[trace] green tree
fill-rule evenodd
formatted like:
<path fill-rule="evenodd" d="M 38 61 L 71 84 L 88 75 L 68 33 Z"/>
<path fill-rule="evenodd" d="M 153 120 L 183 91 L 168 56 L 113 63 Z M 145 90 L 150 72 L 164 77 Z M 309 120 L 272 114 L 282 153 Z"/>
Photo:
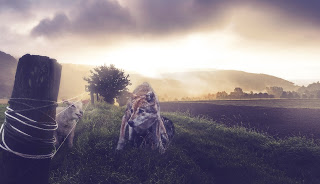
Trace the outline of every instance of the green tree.
<path fill-rule="evenodd" d="M 85 76 L 84 80 L 88 82 L 88 85 L 86 86 L 87 90 L 100 96 L 103 97 L 104 101 L 105 101 L 111 104 L 114 104 L 114 99 L 120 95 L 122 91 L 128 91 L 127 86 L 131 84 L 129 79 L 129 75 L 126 75 L 123 70 L 119 69 L 118 69 L 113 65 L 111 63 L 110 67 L 105 65 L 97 67 L 92 70 L 90 70 L 91 74 L 91 76 L 87 78 Z"/>

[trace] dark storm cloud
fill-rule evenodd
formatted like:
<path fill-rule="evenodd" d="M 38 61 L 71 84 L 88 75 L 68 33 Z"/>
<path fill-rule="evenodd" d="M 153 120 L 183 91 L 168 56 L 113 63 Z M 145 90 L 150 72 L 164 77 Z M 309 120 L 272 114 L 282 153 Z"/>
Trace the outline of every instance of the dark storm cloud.
<path fill-rule="evenodd" d="M 59 13 L 55 15 L 53 19 L 44 19 L 40 21 L 40 22 L 31 32 L 32 35 L 41 36 L 41 35 L 48 36 L 57 36 L 62 33 L 69 31 L 70 27 L 70 22 L 67 16 L 63 13 Z"/>
<path fill-rule="evenodd" d="M 52 19 L 47 18 L 41 21 L 31 32 L 33 36 L 52 36 L 61 35 L 64 33 L 88 34 L 97 35 L 95 34 L 115 33 L 130 32 L 135 26 L 134 22 L 130 15 L 129 11 L 120 6 L 117 2 L 113 2 L 102 0 L 98 0 L 94 1 L 81 1 L 74 9 L 69 12 L 70 18 L 65 14 L 58 14 Z"/>
<path fill-rule="evenodd" d="M 177 32 L 186 32 L 194 30 L 207 28 L 212 29 L 218 28 L 230 22 L 229 10 L 237 9 L 237 7 L 250 7 L 266 15 L 259 20 L 253 21 L 251 25 L 247 25 L 254 29 L 255 25 L 265 27 L 267 30 L 269 25 L 261 23 L 264 19 L 268 19 L 268 14 L 277 13 L 280 17 L 284 15 L 285 19 L 273 20 L 270 24 L 276 24 L 271 28 L 276 30 L 279 27 L 286 27 L 285 22 L 280 21 L 290 21 L 291 23 L 312 26 L 320 26 L 320 1 L 316 0 L 305 1 L 299 0 L 270 0 L 266 1 L 262 0 L 231 0 L 227 1 L 223 0 L 135 0 L 125 1 L 126 6 L 122 6 L 115 1 L 99 0 L 94 1 L 81 1 L 70 11 L 63 14 L 59 14 L 51 19 L 46 18 L 39 23 L 32 31 L 32 35 L 37 36 L 47 36 L 62 35 L 65 33 L 70 33 L 92 35 L 96 36 L 100 34 L 149 34 L 153 35 L 166 34 Z M 242 29 L 241 31 L 250 31 L 244 34 L 251 34 L 250 29 Z M 237 16 L 237 13 L 231 16 Z M 290 29 L 295 26 L 289 26 Z M 269 9 L 273 10 L 271 13 Z"/>
<path fill-rule="evenodd" d="M 213 0 L 215 1 L 206 0 L 133 0 L 128 3 L 130 7 L 122 7 L 119 3 L 103 0 L 98 0 L 94 1 L 82 1 L 75 9 L 71 11 L 69 19 L 71 24 L 66 24 L 66 19 L 58 19 L 55 17 L 51 20 L 47 18 L 40 22 L 32 31 L 32 35 L 52 36 L 57 24 L 56 32 L 62 33 L 61 30 L 69 31 L 69 32 L 86 34 L 107 33 L 116 33 L 114 34 L 125 33 L 136 34 L 143 33 L 152 34 L 167 33 L 179 31 L 187 31 L 192 28 L 206 24 L 216 26 L 221 23 L 223 23 L 224 17 L 222 16 L 226 6 L 228 4 L 221 0 Z M 61 29 L 60 25 L 69 26 L 69 28 Z M 64 21 L 60 24 L 57 20 Z"/>

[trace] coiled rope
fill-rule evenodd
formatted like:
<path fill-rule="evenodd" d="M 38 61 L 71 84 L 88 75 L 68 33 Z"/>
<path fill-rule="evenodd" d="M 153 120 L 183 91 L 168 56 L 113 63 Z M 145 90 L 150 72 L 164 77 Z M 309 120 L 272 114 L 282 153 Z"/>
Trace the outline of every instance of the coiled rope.
<path fill-rule="evenodd" d="M 58 125 L 55 119 L 47 114 L 40 110 L 43 109 L 59 105 L 57 104 L 62 103 L 65 101 L 57 102 L 53 101 L 43 100 L 24 98 L 11 98 L 10 101 L 11 103 L 15 103 L 23 105 L 28 108 L 20 110 L 15 110 L 9 107 L 6 108 L 5 115 L 5 120 L 0 129 L 1 140 L 0 145 L 1 148 L 16 155 L 24 158 L 35 159 L 42 159 L 53 158 L 65 140 L 61 144 L 57 150 L 54 145 L 55 139 L 53 136 L 53 132 L 58 129 Z M 40 113 L 48 119 L 51 121 L 43 122 L 34 120 L 21 114 L 20 112 L 25 112 L 28 111 L 36 111 Z M 45 104 L 38 107 L 34 107 L 28 104 L 28 101 L 40 102 Z M 84 95 L 85 93 L 82 94 L 69 99 L 68 100 L 74 99 Z M 65 139 L 66 139 L 74 128 L 76 124 L 75 124 Z M 61 113 L 72 106 L 67 106 L 64 110 L 59 113 Z M 20 102 L 22 101 L 26 101 L 26 103 Z"/>

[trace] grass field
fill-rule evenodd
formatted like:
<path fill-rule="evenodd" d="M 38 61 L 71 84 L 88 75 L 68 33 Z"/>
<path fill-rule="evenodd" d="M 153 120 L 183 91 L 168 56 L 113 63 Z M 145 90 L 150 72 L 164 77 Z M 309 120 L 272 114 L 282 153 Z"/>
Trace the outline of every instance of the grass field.
<path fill-rule="evenodd" d="M 6 108 L 7 105 L 5 104 L 0 104 L 0 124 L 2 124 L 5 117 L 4 112 Z"/>
<path fill-rule="evenodd" d="M 64 145 L 53 159 L 51 165 L 50 184 L 107 183 L 182 183 L 248 184 L 252 183 L 263 184 L 280 184 L 303 183 L 307 184 L 320 183 L 320 143 L 314 140 L 296 137 L 276 140 L 268 135 L 258 133 L 244 128 L 236 127 L 231 128 L 203 118 L 193 118 L 187 113 L 162 113 L 176 124 L 176 134 L 170 147 L 165 154 L 161 155 L 156 151 L 134 148 L 127 145 L 123 151 L 115 152 L 123 109 L 121 108 L 101 103 L 89 107 L 76 129 L 75 145 L 71 150 Z M 4 106 L 0 106 L 2 115 L 4 110 Z"/>

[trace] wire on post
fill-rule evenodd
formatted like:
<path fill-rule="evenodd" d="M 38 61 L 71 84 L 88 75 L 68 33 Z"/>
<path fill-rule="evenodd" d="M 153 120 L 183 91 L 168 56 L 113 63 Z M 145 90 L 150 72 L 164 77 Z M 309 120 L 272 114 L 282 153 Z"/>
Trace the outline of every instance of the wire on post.
<path fill-rule="evenodd" d="M 51 117 L 42 111 L 40 110 L 47 108 L 57 105 L 56 102 L 43 100 L 20 98 L 13 98 L 8 102 L 23 105 L 27 108 L 20 110 L 15 110 L 9 107 L 8 106 L 5 112 L 5 120 L 0 129 L 1 140 L 0 141 L 0 147 L 5 150 L 23 158 L 36 159 L 42 159 L 51 158 L 54 154 L 55 150 L 54 145 L 55 140 L 52 135 L 57 128 L 57 124 L 54 118 Z M 44 116 L 49 117 L 50 121 L 46 122 L 36 121 L 21 114 L 29 111 L 36 111 L 42 115 L 39 116 Z M 38 107 L 34 107 L 30 105 L 29 101 L 33 101 L 42 104 Z"/>
<path fill-rule="evenodd" d="M 5 150 L 23 158 L 36 159 L 45 159 L 50 158 L 52 159 L 64 142 L 56 149 L 54 145 L 55 143 L 55 139 L 53 136 L 53 132 L 58 129 L 58 125 L 55 119 L 42 111 L 40 110 L 47 108 L 58 105 L 58 103 L 62 103 L 64 101 L 58 102 L 45 100 L 41 100 L 26 98 L 11 98 L 9 102 L 23 105 L 27 108 L 19 110 L 15 110 L 9 107 L 8 106 L 5 112 L 5 120 L 0 129 L 0 147 Z M 32 119 L 21 114 L 28 111 L 36 111 L 43 116 L 49 117 L 52 121 L 46 122 L 36 121 Z M 45 104 L 38 107 L 34 107 L 30 105 L 29 101 L 43 103 Z M 69 99 L 68 100 L 74 99 L 84 95 L 85 93 L 82 94 Z M 77 123 L 77 121 L 74 126 L 68 134 L 65 140 L 75 127 Z M 67 106 L 63 111 L 67 110 L 71 106 Z M 87 105 L 84 111 L 85 111 L 88 105 Z"/>

